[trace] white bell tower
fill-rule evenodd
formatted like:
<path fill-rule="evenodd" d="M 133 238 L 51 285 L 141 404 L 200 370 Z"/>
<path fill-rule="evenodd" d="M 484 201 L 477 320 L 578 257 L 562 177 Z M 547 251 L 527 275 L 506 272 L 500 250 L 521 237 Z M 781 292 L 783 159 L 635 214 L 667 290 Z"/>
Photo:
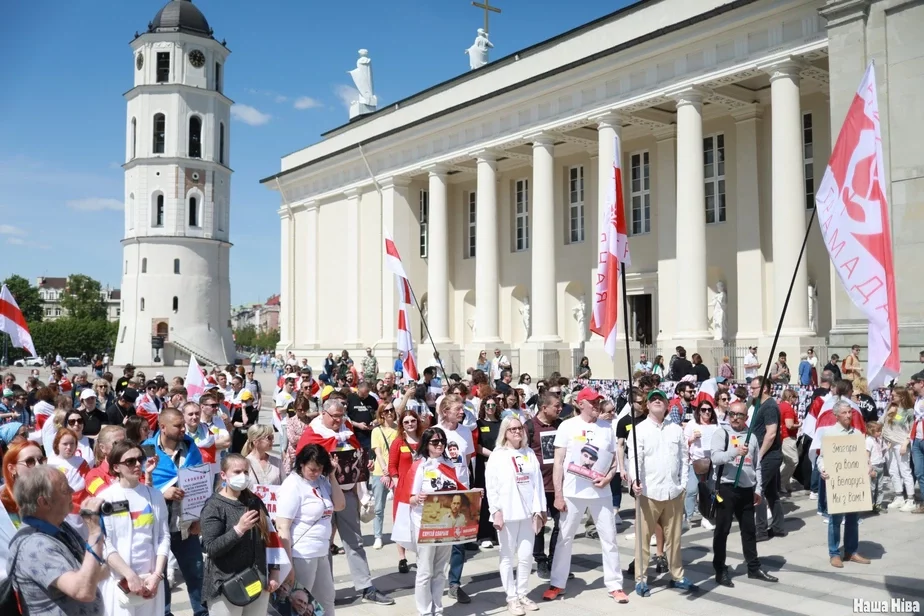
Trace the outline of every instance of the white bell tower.
<path fill-rule="evenodd" d="M 224 66 L 230 51 L 214 38 L 206 18 L 190 0 L 170 0 L 157 14 L 144 33 L 132 40 L 134 87 L 127 92 L 127 131 L 125 173 L 125 227 L 123 243 L 122 306 L 114 359 L 116 366 L 130 363 L 141 366 L 185 364 L 192 353 L 202 362 L 225 364 L 233 362 L 235 355 L 230 325 L 229 233 L 230 191 L 230 109 L 233 102 L 223 94 Z"/>

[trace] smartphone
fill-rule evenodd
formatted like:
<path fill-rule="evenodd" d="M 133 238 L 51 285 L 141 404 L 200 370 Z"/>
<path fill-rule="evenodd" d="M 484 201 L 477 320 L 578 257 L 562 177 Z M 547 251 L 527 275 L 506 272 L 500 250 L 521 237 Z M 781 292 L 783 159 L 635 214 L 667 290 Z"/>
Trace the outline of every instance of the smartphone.
<path fill-rule="evenodd" d="M 141 448 L 146 458 L 150 458 L 156 456 L 156 451 L 154 445 L 142 445 Z"/>

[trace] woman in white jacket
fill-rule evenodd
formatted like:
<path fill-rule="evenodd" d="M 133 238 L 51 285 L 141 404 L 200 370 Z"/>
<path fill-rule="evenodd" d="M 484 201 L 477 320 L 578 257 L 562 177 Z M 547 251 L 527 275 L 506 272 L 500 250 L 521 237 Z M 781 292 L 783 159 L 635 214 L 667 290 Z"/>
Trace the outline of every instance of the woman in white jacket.
<path fill-rule="evenodd" d="M 110 473 L 118 479 L 98 494 L 99 498 L 113 505 L 113 513 L 103 517 L 105 528 L 105 557 L 110 573 L 103 581 L 102 588 L 106 616 L 161 616 L 164 612 L 165 600 L 163 578 L 170 545 L 167 504 L 160 491 L 142 484 L 141 480 L 147 464 L 153 469 L 155 457 L 146 461 L 141 446 L 127 439 L 114 443 L 108 457 Z M 124 579 L 122 591 L 118 586 Z"/>
<path fill-rule="evenodd" d="M 488 460 L 485 473 L 487 498 L 492 522 L 498 533 L 500 548 L 500 577 L 507 594 L 508 612 L 516 616 L 524 616 L 527 610 L 534 611 L 538 609 L 537 605 L 527 597 L 527 588 L 532 562 L 534 536 L 545 523 L 547 507 L 540 463 L 527 441 L 524 425 L 516 416 L 509 416 L 502 421 L 496 446 Z M 513 572 L 516 561 L 516 580 Z"/>

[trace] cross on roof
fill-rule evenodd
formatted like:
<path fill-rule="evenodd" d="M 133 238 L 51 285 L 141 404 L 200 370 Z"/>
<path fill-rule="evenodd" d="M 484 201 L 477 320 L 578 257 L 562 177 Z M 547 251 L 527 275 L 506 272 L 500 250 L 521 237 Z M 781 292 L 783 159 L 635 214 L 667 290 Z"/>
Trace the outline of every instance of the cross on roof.
<path fill-rule="evenodd" d="M 472 5 L 476 7 L 484 10 L 484 30 L 486 34 L 489 33 L 489 16 L 490 12 L 501 13 L 501 9 L 490 5 L 490 0 L 484 0 L 483 3 L 473 1 Z"/>

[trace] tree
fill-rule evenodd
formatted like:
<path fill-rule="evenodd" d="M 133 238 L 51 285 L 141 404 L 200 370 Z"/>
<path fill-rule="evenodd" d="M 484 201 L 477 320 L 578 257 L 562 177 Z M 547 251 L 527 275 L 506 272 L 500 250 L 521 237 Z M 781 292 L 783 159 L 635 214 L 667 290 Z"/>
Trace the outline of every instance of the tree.
<path fill-rule="evenodd" d="M 3 281 L 15 299 L 21 310 L 27 322 L 32 323 L 41 322 L 44 315 L 41 300 L 37 288 L 32 286 L 28 280 L 18 275 L 12 275 Z"/>
<path fill-rule="evenodd" d="M 254 346 L 259 349 L 264 349 L 275 350 L 276 347 L 280 340 L 280 334 L 278 329 L 274 329 L 270 330 L 263 330 L 258 333 L 254 341 Z"/>
<path fill-rule="evenodd" d="M 72 274 L 68 279 L 66 288 L 61 303 L 62 307 L 70 318 L 81 320 L 107 320 L 107 312 L 101 296 L 102 288 L 100 283 L 86 275 L 78 274 Z"/>
<path fill-rule="evenodd" d="M 254 346 L 257 335 L 256 328 L 252 325 L 247 325 L 239 329 L 233 331 L 235 345 L 239 347 L 244 347 L 249 348 Z"/>

